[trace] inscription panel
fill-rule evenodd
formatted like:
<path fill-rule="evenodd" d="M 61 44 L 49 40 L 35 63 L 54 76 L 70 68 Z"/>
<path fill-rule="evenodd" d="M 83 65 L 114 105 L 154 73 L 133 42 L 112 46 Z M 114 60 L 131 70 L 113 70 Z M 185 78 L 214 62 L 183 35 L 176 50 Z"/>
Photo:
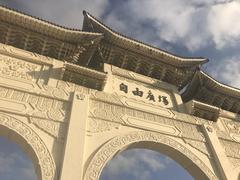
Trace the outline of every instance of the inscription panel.
<path fill-rule="evenodd" d="M 119 95 L 124 96 L 127 98 L 134 99 L 145 103 L 167 108 L 175 108 L 174 102 L 173 99 L 171 92 L 158 88 L 131 80 L 122 77 L 114 76 L 113 81 L 113 88 L 112 86 L 113 91 Z"/>

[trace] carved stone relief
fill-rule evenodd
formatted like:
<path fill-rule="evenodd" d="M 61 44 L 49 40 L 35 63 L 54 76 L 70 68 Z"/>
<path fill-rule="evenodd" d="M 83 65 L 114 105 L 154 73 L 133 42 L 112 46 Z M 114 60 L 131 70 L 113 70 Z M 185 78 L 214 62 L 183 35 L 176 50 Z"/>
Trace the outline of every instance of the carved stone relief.
<path fill-rule="evenodd" d="M 223 139 L 219 139 L 220 142 L 225 150 L 225 152 L 227 156 L 234 166 L 239 166 L 240 158 L 240 144 L 235 142 Z"/>
<path fill-rule="evenodd" d="M 19 113 L 24 113 L 33 117 L 37 117 L 41 118 L 50 119 L 62 122 L 66 120 L 68 111 L 69 111 L 69 107 L 68 102 L 61 101 L 54 99 L 48 98 L 25 92 L 4 87 L 0 87 L 0 99 L 1 97 L 0 102 L 1 100 L 3 101 L 7 104 L 6 102 L 12 102 L 11 104 L 9 103 L 9 107 L 5 107 L 7 106 L 2 107 L 2 109 L 0 105 L 0 110 L 11 110 L 11 108 L 16 107 L 12 105 L 15 103 L 14 102 L 21 104 L 26 108 L 22 111 Z M 18 107 L 17 106 L 16 109 L 12 109 L 16 111 Z"/>
<path fill-rule="evenodd" d="M 222 139 L 219 139 L 222 145 L 225 149 L 225 152 L 228 157 L 237 158 L 240 160 L 240 144 L 235 142 L 230 141 Z"/>
<path fill-rule="evenodd" d="M 90 98 L 97 101 L 104 102 L 110 104 L 122 106 L 125 106 L 127 110 L 128 109 L 136 109 L 136 105 L 135 107 L 128 106 L 130 105 L 123 99 L 127 99 L 114 94 L 111 94 L 103 92 L 96 91 L 92 91 L 91 93 L 91 97 Z M 200 124 L 206 123 L 206 120 L 193 116 L 190 115 L 177 112 L 178 111 L 166 110 L 170 112 L 171 116 L 172 119 L 176 119 L 178 121 L 186 122 L 188 123 L 201 125 Z M 159 112 L 148 113 L 151 114 L 156 114 L 158 115 L 160 110 L 157 111 Z M 160 113 L 160 115 L 164 116 L 165 114 Z M 138 103 L 137 100 L 135 105 Z M 146 108 L 145 111 L 148 111 Z M 91 103 L 94 104 L 95 102 Z M 144 111 L 143 109 L 140 110 Z M 168 115 L 167 117 L 169 117 Z"/>
<path fill-rule="evenodd" d="M 118 136 L 114 138 L 108 142 L 97 151 L 92 159 L 91 159 L 85 174 L 85 180 L 95 180 L 99 179 L 102 170 L 106 163 L 120 150 L 135 142 L 148 141 L 163 144 L 170 147 L 175 149 L 175 150 L 180 152 L 186 156 L 190 160 L 199 167 L 208 178 L 212 180 L 217 178 L 213 172 L 206 166 L 202 160 L 201 160 L 189 150 L 184 146 L 176 141 L 166 136 L 161 134 L 144 131 L 138 131 L 136 132 L 135 132 L 120 136 Z"/>
<path fill-rule="evenodd" d="M 7 82 L 3 80 L 1 80 L 2 82 L 0 83 L 4 83 L 4 82 L 13 86 L 16 86 L 20 88 L 35 88 L 33 82 L 42 84 L 47 82 L 47 78 L 43 76 L 46 76 L 49 72 L 50 68 L 51 67 L 47 65 L 43 65 L 30 62 L 21 60 L 16 58 L 7 56 L 0 54 L 0 77 L 9 79 Z"/>
<path fill-rule="evenodd" d="M 190 123 L 185 118 L 185 121 L 179 121 L 170 117 L 169 118 L 158 115 L 151 113 L 138 110 L 123 106 L 95 100 L 90 100 L 90 107 L 89 120 L 87 130 L 91 133 L 95 133 L 107 131 L 115 129 L 119 129 L 120 125 L 133 127 L 143 129 L 154 132 L 157 132 L 174 136 L 181 137 L 185 142 L 198 151 L 209 157 L 212 155 L 207 147 L 205 138 L 199 125 Z M 197 122 L 201 122 L 200 118 L 197 120 L 195 119 L 191 121 L 195 123 Z"/>
<path fill-rule="evenodd" d="M 70 96 L 70 93 L 76 91 L 81 92 L 79 93 L 89 94 L 90 90 L 91 89 L 81 86 L 80 86 L 70 82 L 67 82 L 59 80 L 57 84 L 57 88 L 61 90 L 68 96 Z"/>
<path fill-rule="evenodd" d="M 109 131 L 115 129 L 119 129 L 120 125 L 120 124 L 113 122 L 106 121 L 94 118 L 89 118 L 88 120 L 88 124 L 87 131 L 93 133 L 97 133 Z"/>
<path fill-rule="evenodd" d="M 39 179 L 46 180 L 54 180 L 55 176 L 56 169 L 54 161 L 49 151 L 44 143 L 38 135 L 28 126 L 19 120 L 10 116 L 1 113 L 0 116 L 0 125 L 4 126 L 12 130 L 18 134 L 26 140 L 28 144 L 29 144 L 36 155 L 38 159 L 38 161 L 36 165 L 39 165 L 41 170 L 40 172 L 42 173 L 39 178 Z"/>
<path fill-rule="evenodd" d="M 209 152 L 206 142 L 203 142 L 189 139 L 185 138 L 184 137 L 184 141 L 192 147 L 204 154 L 210 158 L 211 158 L 211 154 Z"/>
<path fill-rule="evenodd" d="M 30 123 L 34 124 L 34 125 L 50 135 L 51 136 L 57 138 L 63 139 L 65 136 L 66 131 L 66 127 L 65 123 L 62 123 L 45 119 L 35 118 L 31 117 L 29 118 Z"/>
<path fill-rule="evenodd" d="M 180 133 L 182 137 L 200 141 L 205 142 L 204 137 L 200 129 L 197 125 L 198 124 L 193 124 L 179 121 L 169 118 L 146 112 L 139 110 L 133 109 L 126 107 L 118 105 L 110 104 L 105 102 L 93 100 L 91 100 L 90 103 L 90 112 L 89 116 L 93 118 L 96 118 L 106 120 L 110 122 L 114 122 L 119 123 L 123 125 L 125 125 L 129 122 L 125 120 L 128 117 L 132 117 L 138 119 L 146 121 L 149 123 L 154 123 L 167 125 L 172 127 L 176 127 L 182 133 Z"/>
<path fill-rule="evenodd" d="M 17 58 L 7 57 L 9 56 L 0 55 L 0 63 L 1 65 L 0 70 L 0 74 L 5 76 L 9 76 L 13 78 L 22 79 L 26 80 L 31 81 L 36 77 L 36 71 L 40 71 L 40 65 L 35 64 L 16 59 Z"/>
<path fill-rule="evenodd" d="M 24 59 L 27 59 L 34 62 L 35 60 L 35 62 L 39 62 L 51 65 L 53 61 L 53 58 L 51 58 L 44 56 L 28 51 L 13 47 L 8 45 L 2 44 L 0 42 L 0 53 L 5 54 L 9 56 L 16 57 Z"/>
<path fill-rule="evenodd" d="M 221 118 L 221 122 L 222 122 L 228 134 L 233 141 L 240 143 L 240 122 L 233 120 L 225 118 Z"/>

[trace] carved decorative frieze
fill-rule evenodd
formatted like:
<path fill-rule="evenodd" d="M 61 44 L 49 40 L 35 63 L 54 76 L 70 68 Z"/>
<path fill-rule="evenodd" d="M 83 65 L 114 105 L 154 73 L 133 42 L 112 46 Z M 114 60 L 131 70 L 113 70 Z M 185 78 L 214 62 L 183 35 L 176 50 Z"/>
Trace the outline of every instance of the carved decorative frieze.
<path fill-rule="evenodd" d="M 151 125 L 157 127 L 153 124 L 159 125 L 164 124 L 167 128 L 170 132 L 175 132 L 170 134 L 175 135 L 179 136 L 180 135 L 185 138 L 192 139 L 200 141 L 205 141 L 204 136 L 201 131 L 197 124 L 188 123 L 186 118 L 183 122 L 178 120 L 172 119 L 172 116 L 166 117 L 152 113 L 149 113 L 152 111 L 146 111 L 144 112 L 141 108 L 140 110 L 134 109 L 124 106 L 122 106 L 101 101 L 94 100 L 90 100 L 90 112 L 89 116 L 93 118 L 96 118 L 105 120 L 111 122 L 119 123 L 123 125 L 127 125 L 136 127 L 140 127 L 138 125 L 134 125 L 128 121 L 127 120 L 128 117 L 140 120 L 144 120 L 147 124 L 152 123 Z M 151 130 L 146 125 L 145 123 L 144 128 L 144 129 L 149 130 Z M 195 118 L 192 122 L 196 123 L 196 122 Z M 139 128 L 143 128 L 142 126 Z M 168 128 L 171 127 L 170 129 Z"/>
<path fill-rule="evenodd" d="M 215 125 L 215 129 L 217 130 L 217 135 L 218 133 L 219 138 L 224 139 L 230 141 L 234 141 L 240 143 L 240 122 L 239 122 L 235 120 L 221 117 L 218 121 L 218 125 Z"/>
<path fill-rule="evenodd" d="M 112 104 L 124 105 L 123 104 L 121 101 L 119 96 L 115 94 L 111 94 L 103 92 L 97 91 L 92 91 L 91 93 L 91 97 L 89 98 L 94 99 L 95 99 L 99 101 L 108 102 Z"/>
<path fill-rule="evenodd" d="M 48 118 L 57 121 L 63 122 L 67 118 L 67 114 L 69 111 L 69 106 L 68 102 L 61 101 L 54 99 L 44 97 L 17 90 L 4 87 L 0 87 L 0 98 L 5 101 L 6 101 L 6 99 L 12 100 L 8 102 L 10 102 L 15 103 L 11 101 L 13 101 L 21 103 L 26 106 L 26 105 L 29 107 L 26 107 L 25 111 L 21 112 L 31 116 L 36 117 L 48 119 Z M 8 107 L 4 106 L 2 110 L 4 110 L 8 111 Z M 9 104 L 9 108 L 10 110 L 13 106 L 14 108 L 13 104 Z"/>
<path fill-rule="evenodd" d="M 66 125 L 63 123 L 58 122 L 45 119 L 38 118 L 34 118 L 30 117 L 30 123 L 33 123 L 35 126 L 39 128 L 53 137 L 63 139 L 65 137 L 66 129 Z"/>
<path fill-rule="evenodd" d="M 77 91 L 86 94 L 90 94 L 88 93 L 92 90 L 91 89 L 81 86 L 68 82 L 63 81 L 59 80 L 58 79 L 57 85 L 58 86 L 54 87 L 42 84 L 42 85 L 37 84 L 40 89 L 40 91 L 35 91 L 37 92 L 41 95 L 42 95 L 59 99 L 60 100 L 65 100 L 65 101 L 70 99 L 70 94 L 74 92 L 75 91 Z"/>
<path fill-rule="evenodd" d="M 144 131 L 136 131 L 138 132 L 134 132 L 124 135 L 118 136 L 112 139 L 99 149 L 94 155 L 92 159 L 91 159 L 85 174 L 85 180 L 95 180 L 99 179 L 102 170 L 106 164 L 116 153 L 135 142 L 147 141 L 155 143 L 159 143 L 167 146 L 174 149 L 175 150 L 180 152 L 185 156 L 200 169 L 209 179 L 213 180 L 218 179 L 214 173 L 208 168 L 202 160 L 201 160 L 193 153 L 183 145 L 179 143 L 173 139 L 161 134 Z"/>
<path fill-rule="evenodd" d="M 211 155 L 208 150 L 206 143 L 207 142 L 198 141 L 185 138 L 184 137 L 184 141 L 192 147 L 197 150 L 209 157 L 211 157 Z"/>
<path fill-rule="evenodd" d="M 54 161 L 48 149 L 40 137 L 28 126 L 19 120 L 10 116 L 4 114 L 0 114 L 0 125 L 4 126 L 12 130 L 18 134 L 25 139 L 32 149 L 37 157 L 38 161 L 35 165 L 40 167 L 41 177 L 39 177 L 39 179 L 46 180 L 54 180 L 55 178 L 56 169 Z"/>
<path fill-rule="evenodd" d="M 111 94 L 103 92 L 97 91 L 92 91 L 91 94 L 90 98 L 94 100 L 93 105 L 95 102 L 96 101 L 104 102 L 106 103 L 115 105 L 124 106 L 128 109 L 138 109 L 136 106 L 138 102 L 140 106 L 140 104 L 138 101 L 134 101 L 136 102 L 133 107 L 126 103 L 126 101 L 127 98 L 125 98 L 115 94 Z M 180 113 L 176 111 L 171 110 L 167 110 L 168 111 L 167 114 L 168 114 L 167 117 L 171 116 L 171 118 L 181 121 L 193 124 L 198 124 L 198 125 L 202 124 L 206 122 L 204 119 L 193 116 L 186 114 Z M 163 116 L 165 115 L 166 117 L 166 113 L 160 113 L 161 111 L 158 109 L 158 112 L 153 112 L 148 114 L 158 114 Z M 143 109 L 140 110 L 142 111 L 150 111 L 145 108 L 145 110 Z M 160 108 L 157 106 L 153 106 L 156 108 Z M 163 110 L 167 111 L 166 110 L 166 109 L 163 108 Z"/>
<path fill-rule="evenodd" d="M 0 70 L 0 74 L 5 76 L 9 76 L 13 78 L 28 80 L 32 81 L 36 75 L 36 71 L 40 71 L 40 65 L 35 64 L 24 61 L 14 58 L 6 56 L 0 54 L 0 66 L 1 64 Z"/>
<path fill-rule="evenodd" d="M 115 129 L 119 129 L 120 125 L 120 124 L 113 122 L 106 121 L 94 118 L 89 118 L 88 120 L 88 124 L 87 131 L 93 133 L 97 133 L 109 131 Z"/>
<path fill-rule="evenodd" d="M 228 157 L 229 160 L 235 168 L 239 168 L 240 166 L 240 159 L 236 158 L 234 158 Z"/>
<path fill-rule="evenodd" d="M 57 84 L 57 88 L 62 91 L 68 96 L 70 96 L 70 93 L 76 91 L 81 92 L 79 93 L 89 94 L 90 90 L 90 89 L 83 86 L 80 86 L 73 83 L 59 80 Z"/>
<path fill-rule="evenodd" d="M 12 46 L 7 45 L 0 43 L 0 53 L 3 54 L 14 57 L 19 58 L 24 60 L 28 60 L 32 62 L 41 63 L 51 65 L 53 62 L 53 58 L 52 58 L 45 56 L 40 55 L 32 52 L 17 48 L 16 48 Z"/>
<path fill-rule="evenodd" d="M 25 85 L 27 90 L 27 88 L 34 88 L 34 84 L 32 83 L 46 83 L 47 79 L 44 74 L 48 74 L 46 73 L 50 71 L 50 66 L 38 64 L 22 60 L 12 57 L 7 56 L 0 54 L 0 77 L 9 79 L 11 80 L 1 80 L 1 83 L 7 83 L 13 86 L 24 88 Z"/>
<path fill-rule="evenodd" d="M 240 144 L 235 142 L 222 139 L 219 139 L 220 142 L 225 150 L 225 152 L 228 157 L 235 158 L 240 160 Z"/>
<path fill-rule="evenodd" d="M 240 144 L 232 141 L 230 140 L 223 139 L 219 139 L 222 146 L 225 150 L 226 155 L 234 167 L 240 167 Z"/>

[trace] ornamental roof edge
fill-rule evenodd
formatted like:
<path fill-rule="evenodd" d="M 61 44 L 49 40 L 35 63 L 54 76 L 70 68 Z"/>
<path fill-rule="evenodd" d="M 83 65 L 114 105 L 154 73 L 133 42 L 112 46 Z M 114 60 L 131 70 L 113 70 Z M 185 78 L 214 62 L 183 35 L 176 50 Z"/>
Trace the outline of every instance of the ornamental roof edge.
<path fill-rule="evenodd" d="M 79 29 L 70 28 L 42 19 L 38 17 L 33 16 L 15 9 L 10 8 L 2 5 L 0 5 L 0 20 L 9 23 L 31 30 L 35 32 L 54 37 L 57 36 L 57 38 L 59 38 L 59 34 L 63 33 L 66 37 L 65 37 L 67 40 L 70 39 L 74 41 L 74 38 L 71 37 L 75 37 L 83 35 L 92 36 L 93 38 L 103 36 L 103 34 L 102 33 L 90 32 L 83 31 Z"/>
<path fill-rule="evenodd" d="M 204 73 L 201 69 L 198 73 L 199 73 L 199 76 L 201 79 L 205 77 L 206 79 L 210 81 L 211 84 L 209 84 L 213 89 L 222 91 L 223 92 L 227 93 L 231 93 L 231 95 L 238 96 L 240 99 L 240 89 L 238 88 L 232 87 L 234 86 L 227 85 L 224 83 L 218 81 L 209 75 L 205 72 Z"/>
<path fill-rule="evenodd" d="M 85 17 L 92 20 L 93 21 L 99 26 L 100 26 L 107 32 L 113 36 L 137 45 L 137 46 L 141 46 L 149 50 L 150 51 L 154 51 L 161 54 L 169 57 L 175 59 L 184 63 L 197 64 L 199 65 L 207 63 L 209 60 L 208 58 L 198 57 L 185 57 L 177 55 L 167 51 L 153 46 L 140 41 L 126 36 L 122 34 L 117 32 L 106 25 L 100 21 L 95 17 L 86 11 L 83 11 L 84 19 L 85 21 Z M 84 23 L 83 25 L 83 30 L 84 28 Z"/>
<path fill-rule="evenodd" d="M 218 81 L 209 75 L 205 72 L 201 70 L 200 70 L 196 72 L 190 83 L 186 89 L 182 94 L 182 98 L 183 98 L 185 102 L 189 100 L 194 99 L 195 93 L 196 93 L 196 89 L 198 89 L 201 87 L 207 87 L 211 89 L 215 92 L 221 93 L 222 95 L 234 97 L 240 99 L 240 89 L 227 85 Z"/>

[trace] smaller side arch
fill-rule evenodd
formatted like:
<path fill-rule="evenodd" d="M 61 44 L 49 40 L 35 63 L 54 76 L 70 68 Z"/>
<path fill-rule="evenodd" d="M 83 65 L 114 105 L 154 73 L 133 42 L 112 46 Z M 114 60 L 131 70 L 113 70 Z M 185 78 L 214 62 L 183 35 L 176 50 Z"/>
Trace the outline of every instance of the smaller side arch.
<path fill-rule="evenodd" d="M 27 125 L 19 120 L 11 116 L 4 114 L 0 113 L 0 135 L 6 136 L 10 136 L 10 140 L 11 139 L 16 142 L 17 141 L 19 145 L 23 147 L 31 157 L 34 164 L 35 168 L 37 168 L 37 172 L 36 172 L 39 180 L 54 180 L 55 178 L 55 164 L 51 155 L 46 146 L 42 140 L 38 135 L 38 134 L 33 131 L 32 128 Z"/>
<path fill-rule="evenodd" d="M 143 148 L 144 146 L 149 149 L 155 150 L 161 152 L 161 149 L 163 148 L 166 155 L 172 157 L 174 156 L 169 154 L 175 154 L 174 161 L 181 162 L 178 158 L 179 156 L 184 159 L 184 161 L 188 160 L 188 165 L 194 166 L 194 172 L 188 172 L 193 175 L 198 179 L 205 179 L 216 180 L 218 179 L 214 173 L 205 165 L 203 161 L 199 159 L 196 155 L 180 143 L 169 137 L 168 136 L 157 133 L 145 131 L 137 131 L 124 135 L 118 136 L 112 139 L 102 146 L 96 153 L 90 161 L 84 175 L 84 180 L 99 180 L 102 171 L 107 162 L 115 156 L 119 151 L 136 147 L 139 148 Z M 183 165 L 187 170 L 193 167 L 188 167 L 181 163 L 179 164 Z M 163 147 L 160 149 L 156 149 L 160 145 Z M 197 173 L 201 173 L 199 177 L 196 177 Z M 143 146 L 140 144 L 145 144 Z"/>

